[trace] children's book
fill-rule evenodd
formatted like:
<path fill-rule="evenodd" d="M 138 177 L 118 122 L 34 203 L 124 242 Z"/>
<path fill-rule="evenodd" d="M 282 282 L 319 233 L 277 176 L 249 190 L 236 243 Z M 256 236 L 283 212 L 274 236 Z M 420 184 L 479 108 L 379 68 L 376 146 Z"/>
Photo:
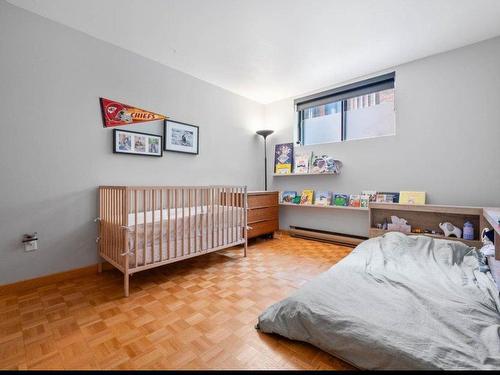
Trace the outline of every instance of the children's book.
<path fill-rule="evenodd" d="M 362 194 L 360 197 L 360 207 L 368 207 L 370 200 L 370 196 L 365 194 Z"/>
<path fill-rule="evenodd" d="M 296 204 L 300 204 L 301 200 L 301 195 L 296 195 L 293 199 L 292 203 Z"/>
<path fill-rule="evenodd" d="M 292 169 L 293 159 L 293 143 L 286 143 L 284 144 L 277 144 L 275 147 L 275 174 L 290 174 Z"/>
<path fill-rule="evenodd" d="M 360 207 L 360 195 L 358 195 L 352 194 L 351 196 L 350 194 L 349 205 L 349 206 L 354 207 Z"/>
<path fill-rule="evenodd" d="M 368 195 L 369 197 L 369 201 L 371 202 L 375 202 L 376 200 L 377 193 L 376 191 L 366 190 L 361 192 L 361 195 Z"/>
<path fill-rule="evenodd" d="M 294 173 L 299 174 L 304 174 L 309 173 L 309 168 L 311 160 L 312 153 L 311 152 L 303 151 L 296 151 L 294 155 Z"/>
<path fill-rule="evenodd" d="M 314 195 L 314 191 L 312 190 L 303 190 L 301 196 L 300 204 L 307 205 L 309 205 L 313 204 Z"/>
<path fill-rule="evenodd" d="M 399 196 L 400 194 L 396 192 L 379 192 L 381 193 L 377 193 L 376 200 L 376 202 L 387 203 L 398 203 L 399 201 Z"/>
<path fill-rule="evenodd" d="M 319 156 L 321 155 L 312 155 L 311 169 L 311 173 L 324 173 L 328 172 L 327 156 L 325 155 Z"/>
<path fill-rule="evenodd" d="M 327 206 L 331 205 L 331 203 L 332 193 L 330 192 L 321 191 L 316 193 L 315 202 L 314 204 L 320 206 Z"/>
<path fill-rule="evenodd" d="M 426 193 L 424 192 L 402 191 L 401 190 L 399 199 L 399 203 L 408 204 L 416 204 L 421 205 L 425 204 L 426 198 Z"/>
<path fill-rule="evenodd" d="M 293 199 L 297 196 L 297 192 L 293 191 L 283 191 L 281 195 L 281 202 L 284 203 L 293 203 Z"/>
<path fill-rule="evenodd" d="M 349 195 L 343 194 L 335 194 L 334 197 L 334 205 L 337 206 L 348 206 L 349 200 Z"/>

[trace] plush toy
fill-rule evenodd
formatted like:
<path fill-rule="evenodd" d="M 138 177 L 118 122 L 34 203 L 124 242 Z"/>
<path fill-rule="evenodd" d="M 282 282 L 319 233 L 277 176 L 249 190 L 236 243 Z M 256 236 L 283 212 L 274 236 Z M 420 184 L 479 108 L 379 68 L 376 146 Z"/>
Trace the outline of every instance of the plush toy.
<path fill-rule="evenodd" d="M 444 222 L 446 223 L 440 223 L 439 226 L 444 233 L 445 236 L 448 237 L 454 236 L 457 238 L 461 238 L 462 234 L 462 230 L 449 222 Z"/>

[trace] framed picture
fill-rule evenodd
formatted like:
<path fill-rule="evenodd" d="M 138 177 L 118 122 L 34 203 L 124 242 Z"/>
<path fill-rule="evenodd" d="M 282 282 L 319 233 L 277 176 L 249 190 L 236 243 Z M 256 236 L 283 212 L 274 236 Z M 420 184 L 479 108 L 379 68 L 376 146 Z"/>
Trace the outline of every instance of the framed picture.
<path fill-rule="evenodd" d="M 155 156 L 160 157 L 163 155 L 162 144 L 162 136 L 151 134 L 129 131 L 114 129 L 113 134 L 113 153 L 119 153 L 136 155 Z"/>
<path fill-rule="evenodd" d="M 199 127 L 197 126 L 165 119 L 164 126 L 164 150 L 167 151 L 179 152 L 199 155 Z"/>

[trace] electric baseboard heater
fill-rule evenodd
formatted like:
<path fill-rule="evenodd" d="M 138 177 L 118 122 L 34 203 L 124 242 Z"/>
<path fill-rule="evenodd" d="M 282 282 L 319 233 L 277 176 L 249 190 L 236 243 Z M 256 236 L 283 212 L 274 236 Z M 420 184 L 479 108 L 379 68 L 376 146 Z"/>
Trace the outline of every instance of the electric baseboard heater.
<path fill-rule="evenodd" d="M 290 226 L 289 234 L 294 237 L 298 237 L 308 239 L 345 245 L 352 246 L 356 246 L 367 239 L 367 237 L 339 233 L 327 231 L 301 227 L 294 226 Z"/>

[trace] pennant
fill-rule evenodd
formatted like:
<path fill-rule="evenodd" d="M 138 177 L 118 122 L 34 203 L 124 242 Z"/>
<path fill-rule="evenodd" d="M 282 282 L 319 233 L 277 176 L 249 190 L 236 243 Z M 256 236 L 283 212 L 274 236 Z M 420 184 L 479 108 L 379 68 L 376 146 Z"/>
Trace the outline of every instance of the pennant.
<path fill-rule="evenodd" d="M 112 127 L 158 120 L 163 120 L 167 118 L 166 116 L 134 107 L 121 103 L 104 98 L 100 98 L 101 107 L 104 127 Z"/>

